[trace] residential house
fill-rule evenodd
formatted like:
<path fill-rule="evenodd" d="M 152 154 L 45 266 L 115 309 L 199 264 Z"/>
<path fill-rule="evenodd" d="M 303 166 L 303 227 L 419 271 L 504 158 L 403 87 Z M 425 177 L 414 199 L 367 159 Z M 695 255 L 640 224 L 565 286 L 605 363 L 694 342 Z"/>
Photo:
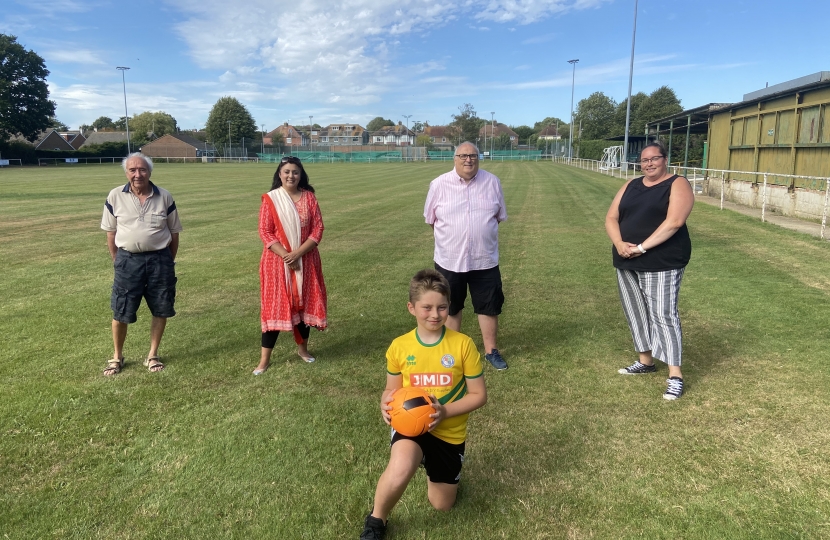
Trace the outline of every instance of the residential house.
<path fill-rule="evenodd" d="M 410 130 L 399 121 L 397 125 L 391 126 L 385 126 L 380 129 L 370 133 L 369 138 L 372 145 L 376 146 L 383 145 L 406 146 L 411 146 L 415 144 L 415 133 Z"/>
<path fill-rule="evenodd" d="M 322 146 L 341 146 L 364 145 L 368 143 L 368 134 L 363 126 L 355 124 L 330 124 L 324 128 L 317 130 L 312 130 L 311 135 L 312 143 Z"/>
<path fill-rule="evenodd" d="M 545 140 L 560 140 L 561 136 L 558 131 L 558 126 L 553 125 L 549 125 L 539 132 L 538 139 Z"/>
<path fill-rule="evenodd" d="M 504 124 L 495 122 L 495 125 L 492 123 L 485 124 L 479 131 L 479 137 L 483 143 L 485 139 L 489 141 L 494 138 L 497 138 L 504 134 L 508 136 L 512 146 L 518 146 L 519 136 L 510 128 Z"/>
<path fill-rule="evenodd" d="M 286 122 L 284 124 L 266 134 L 263 140 L 264 144 L 269 145 L 274 145 L 273 141 L 276 135 L 281 135 L 284 146 L 305 146 L 309 144 L 308 131 L 307 129 L 304 133 Z"/>
<path fill-rule="evenodd" d="M 424 134 L 430 137 L 430 141 L 432 142 L 436 149 L 452 149 L 452 143 L 447 132 L 447 126 L 431 126 L 426 123 L 425 122 L 423 130 Z"/>
<path fill-rule="evenodd" d="M 35 143 L 35 150 L 42 150 L 67 151 L 75 151 L 82 145 L 85 140 L 84 136 L 79 131 L 65 132 L 59 132 L 53 129 L 43 133 L 43 137 Z M 71 144 L 77 139 L 77 146 Z"/>
<path fill-rule="evenodd" d="M 180 158 L 188 157 L 195 158 L 215 156 L 216 150 L 212 144 L 198 140 L 182 132 L 164 135 L 153 141 L 146 144 L 140 148 L 141 152 L 150 157 L 157 158 L 161 157 Z"/>

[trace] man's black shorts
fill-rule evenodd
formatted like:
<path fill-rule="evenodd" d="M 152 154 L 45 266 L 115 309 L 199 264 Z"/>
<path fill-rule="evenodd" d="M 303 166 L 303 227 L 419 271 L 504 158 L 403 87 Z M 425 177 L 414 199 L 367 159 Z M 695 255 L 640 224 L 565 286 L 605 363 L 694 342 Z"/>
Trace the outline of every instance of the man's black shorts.
<path fill-rule="evenodd" d="M 114 320 L 127 324 L 134 323 L 137 319 L 136 314 L 142 298 L 146 299 L 149 308 L 153 316 L 167 318 L 175 315 L 174 307 L 176 290 L 176 280 L 173 261 L 169 248 L 156 251 L 137 253 L 131 253 L 119 248 L 114 263 L 115 276 L 112 289 L 111 304 Z"/>
<path fill-rule="evenodd" d="M 477 270 L 461 273 L 454 272 L 443 268 L 436 264 L 434 268 L 447 279 L 450 285 L 450 299 L 449 314 L 453 316 L 459 313 L 464 307 L 468 286 L 473 307 L 476 314 L 491 316 L 500 316 L 504 300 L 501 276 L 498 266 L 484 270 Z"/>
<path fill-rule="evenodd" d="M 452 444 L 442 440 L 429 433 L 414 437 L 405 436 L 393 430 L 390 446 L 402 439 L 408 439 L 417 443 L 423 452 L 422 463 L 431 482 L 435 483 L 458 484 L 460 480 L 461 471 L 464 459 L 465 443 L 458 445 Z"/>

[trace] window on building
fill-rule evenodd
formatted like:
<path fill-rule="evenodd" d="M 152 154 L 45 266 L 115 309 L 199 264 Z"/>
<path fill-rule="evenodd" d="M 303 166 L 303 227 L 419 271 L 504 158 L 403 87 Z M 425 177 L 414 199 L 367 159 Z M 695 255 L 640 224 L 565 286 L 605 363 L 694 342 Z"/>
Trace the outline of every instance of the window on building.
<path fill-rule="evenodd" d="M 292 139 L 293 138 L 290 137 L 286 138 L 286 144 L 292 144 Z"/>
<path fill-rule="evenodd" d="M 328 142 L 328 137 L 323 136 L 325 137 L 321 137 L 321 141 L 324 142 Z"/>

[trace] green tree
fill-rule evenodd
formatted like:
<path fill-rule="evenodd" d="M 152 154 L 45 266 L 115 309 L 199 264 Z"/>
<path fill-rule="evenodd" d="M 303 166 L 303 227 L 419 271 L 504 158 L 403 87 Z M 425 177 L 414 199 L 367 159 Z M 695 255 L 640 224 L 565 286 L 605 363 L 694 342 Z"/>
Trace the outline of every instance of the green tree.
<path fill-rule="evenodd" d="M 92 122 L 92 127 L 100 131 L 109 129 L 114 130 L 116 126 L 112 119 L 106 116 L 101 116 Z"/>
<path fill-rule="evenodd" d="M 453 120 L 448 126 L 447 132 L 451 141 L 457 145 L 465 141 L 475 142 L 478 137 L 480 128 L 486 123 L 486 120 L 478 118 L 475 110 L 472 104 L 467 103 L 458 107 L 459 113 L 452 116 Z"/>
<path fill-rule="evenodd" d="M 577 130 L 581 122 L 581 135 L 575 132 L 574 137 L 591 140 L 602 139 L 612 135 L 615 113 L 617 105 L 615 101 L 601 92 L 595 92 L 589 96 L 579 101 L 574 117 L 574 125 Z"/>
<path fill-rule="evenodd" d="M 641 109 L 643 105 L 648 99 L 648 95 L 642 92 L 639 92 L 631 96 L 631 106 L 629 124 L 629 135 L 643 135 L 645 122 L 641 116 Z M 622 136 L 625 132 L 625 124 L 628 100 L 626 99 L 617 105 L 614 116 L 613 129 L 612 127 L 611 136 Z"/>
<path fill-rule="evenodd" d="M 177 129 L 177 123 L 174 117 L 162 111 L 154 112 L 146 111 L 132 117 L 129 122 L 130 134 L 143 135 L 148 138 L 151 133 L 154 133 L 156 137 L 160 137 L 166 134 L 176 133 Z"/>
<path fill-rule="evenodd" d="M 508 150 L 512 148 L 512 141 L 510 140 L 510 136 L 506 133 L 502 133 L 494 138 L 491 143 L 487 143 L 492 145 L 493 150 Z"/>
<path fill-rule="evenodd" d="M 681 112 L 683 109 L 674 91 L 669 86 L 663 86 L 650 93 L 648 98 L 638 110 L 638 119 L 642 120 L 643 124 Z"/>
<path fill-rule="evenodd" d="M 541 131 L 549 126 L 559 126 L 561 132 L 563 126 L 569 126 L 569 124 L 562 120 L 557 117 L 547 117 L 541 121 L 535 123 L 533 127 L 533 131 L 537 133 Z"/>
<path fill-rule="evenodd" d="M 42 130 L 47 129 L 52 125 L 52 118 L 55 113 L 55 103 L 48 99 L 48 88 L 45 80 L 49 73 L 42 58 L 33 51 L 28 51 L 18 43 L 15 36 L 0 34 L 0 142 L 8 140 L 12 136 L 19 134 L 29 141 L 34 141 Z"/>
<path fill-rule="evenodd" d="M 113 128 L 117 131 L 125 131 L 126 127 L 126 117 L 119 117 L 119 119 L 115 120 L 113 123 Z"/>
<path fill-rule="evenodd" d="M 51 123 L 50 128 L 56 130 L 60 132 L 65 132 L 71 130 L 68 126 L 55 117 L 50 118 Z"/>
<path fill-rule="evenodd" d="M 415 145 L 419 147 L 424 147 L 428 150 L 434 149 L 434 144 L 432 141 L 430 136 L 425 134 L 417 135 Z"/>
<path fill-rule="evenodd" d="M 235 144 L 241 146 L 241 138 L 255 139 L 257 128 L 255 122 L 248 109 L 234 97 L 227 96 L 219 99 L 210 111 L 206 125 L 206 129 L 209 139 L 216 145 Z M 231 140 L 228 140 L 229 128 Z"/>
<path fill-rule="evenodd" d="M 518 139 L 517 144 L 530 144 L 528 141 L 530 137 L 534 134 L 534 130 L 531 127 L 524 125 L 516 127 L 510 127 L 518 135 L 519 141 Z"/>
<path fill-rule="evenodd" d="M 394 126 L 395 124 L 392 120 L 386 119 L 380 116 L 376 117 L 367 124 L 366 130 L 370 132 L 376 131 L 386 126 Z"/>

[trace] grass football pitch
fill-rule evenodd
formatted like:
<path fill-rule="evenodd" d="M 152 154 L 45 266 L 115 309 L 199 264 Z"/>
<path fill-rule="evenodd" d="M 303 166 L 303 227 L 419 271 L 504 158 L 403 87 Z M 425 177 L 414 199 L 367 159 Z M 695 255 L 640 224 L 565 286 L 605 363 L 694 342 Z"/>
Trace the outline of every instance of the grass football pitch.
<path fill-rule="evenodd" d="M 252 377 L 259 356 L 258 215 L 261 194 L 270 188 L 273 165 L 157 165 L 152 180 L 174 194 L 184 228 L 178 260 L 177 316 L 170 319 L 160 352 L 167 369 L 151 375 L 140 363 L 148 348 L 150 314 L 144 305 L 127 338 L 125 370 L 111 379 L 100 374 L 111 353 L 109 296 L 113 271 L 99 224 L 106 192 L 126 181 L 118 165 L 0 169 L 0 538 L 137 539 L 271 538 L 300 539 L 357 538 L 388 455 L 388 429 L 379 417 L 378 400 L 385 381 L 385 351 L 392 339 L 415 326 L 405 307 L 408 281 L 415 271 L 432 265 L 432 235 L 421 214 L 429 180 L 448 169 L 448 163 L 311 165 L 307 166 L 327 225 L 320 248 L 329 295 L 329 330 L 311 334 L 315 365 L 301 362 L 289 335 L 280 336 L 269 372 Z M 511 369 L 499 373 L 485 366 L 490 403 L 471 415 L 466 459 L 457 506 L 449 513 L 436 512 L 427 503 L 424 471 L 419 471 L 390 518 L 389 539 L 644 538 L 733 539 L 830 537 L 829 365 L 830 244 L 699 203 L 688 221 L 694 249 L 681 290 L 686 396 L 674 403 L 661 400 L 668 371 L 662 365 L 655 376 L 622 377 L 615 371 L 636 358 L 619 302 L 603 215 L 622 181 L 562 165 L 516 162 L 483 166 L 502 178 L 510 219 L 500 226 L 501 266 L 507 299 L 498 340 Z M 463 328 L 481 348 L 480 334 L 469 306 Z"/>

